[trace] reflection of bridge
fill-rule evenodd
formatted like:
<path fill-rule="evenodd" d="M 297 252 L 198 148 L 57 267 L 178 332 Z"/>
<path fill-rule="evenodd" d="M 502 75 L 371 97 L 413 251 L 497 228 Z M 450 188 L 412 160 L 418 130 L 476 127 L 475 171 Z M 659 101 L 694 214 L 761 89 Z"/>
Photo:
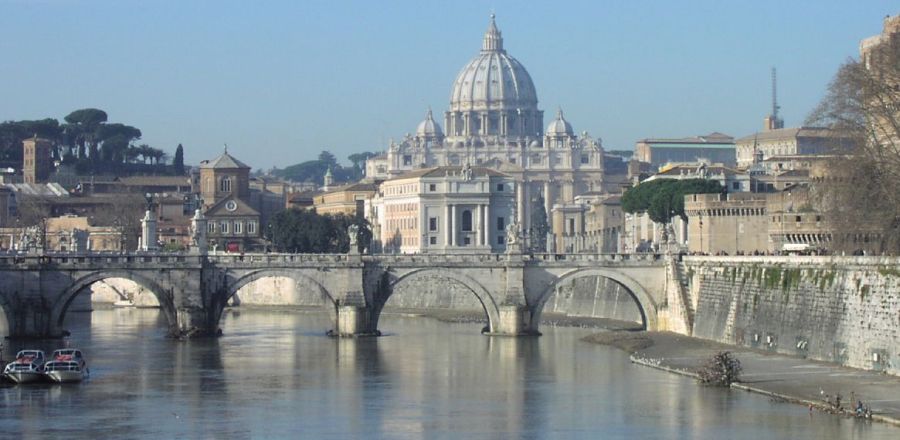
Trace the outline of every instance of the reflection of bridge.
<path fill-rule="evenodd" d="M 484 309 L 491 335 L 536 335 L 543 306 L 560 285 L 582 277 L 601 276 L 618 283 L 628 291 L 640 310 L 644 326 L 650 329 L 690 329 L 690 319 L 677 283 L 667 282 L 675 267 L 660 255 L 537 255 L 515 254 L 446 255 L 430 254 L 413 255 L 277 254 L 216 255 L 162 254 L 92 255 L 58 254 L 41 256 L 0 255 L 0 304 L 8 319 L 10 337 L 57 337 L 63 334 L 62 324 L 67 309 L 77 295 L 93 283 L 110 278 L 130 279 L 153 293 L 168 321 L 170 333 L 175 336 L 215 334 L 224 308 L 229 298 L 245 285 L 266 277 L 287 277 L 325 298 L 334 323 L 334 333 L 344 336 L 376 334 L 380 313 L 389 297 L 405 283 L 424 277 L 438 277 L 463 286 L 478 298 Z"/>

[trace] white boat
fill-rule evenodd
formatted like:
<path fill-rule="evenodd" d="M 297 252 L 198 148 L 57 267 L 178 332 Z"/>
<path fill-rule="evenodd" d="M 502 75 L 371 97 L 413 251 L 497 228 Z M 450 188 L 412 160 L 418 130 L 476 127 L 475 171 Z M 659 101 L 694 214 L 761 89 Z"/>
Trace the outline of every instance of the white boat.
<path fill-rule="evenodd" d="M 45 364 L 44 369 L 45 375 L 52 381 L 57 383 L 76 382 L 82 381 L 87 376 L 87 369 L 75 361 L 50 361 Z"/>
<path fill-rule="evenodd" d="M 45 356 L 43 351 L 39 350 L 22 350 L 16 355 L 16 360 L 8 364 L 4 370 L 3 376 L 16 383 L 28 383 L 42 380 L 44 376 L 43 371 Z"/>
<path fill-rule="evenodd" d="M 67 382 L 79 382 L 87 376 L 88 370 L 83 354 L 80 349 L 68 348 L 54 350 L 49 361 L 44 366 L 44 371 L 47 378 L 54 382 L 60 383 Z"/>
<path fill-rule="evenodd" d="M 113 302 L 113 307 L 120 308 L 126 308 L 135 307 L 135 302 L 129 299 L 124 299 L 126 300 L 121 300 Z"/>

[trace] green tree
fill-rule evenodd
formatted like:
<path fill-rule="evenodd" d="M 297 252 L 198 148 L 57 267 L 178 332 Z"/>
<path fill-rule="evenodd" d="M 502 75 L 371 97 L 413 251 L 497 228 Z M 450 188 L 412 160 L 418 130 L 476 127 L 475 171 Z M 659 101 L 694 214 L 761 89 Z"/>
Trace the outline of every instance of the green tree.
<path fill-rule="evenodd" d="M 268 226 L 265 231 L 265 238 L 271 242 L 277 251 L 296 253 L 343 253 L 348 251 L 350 242 L 347 230 L 350 224 L 357 224 L 360 228 L 358 244 L 360 250 L 369 246 L 371 239 L 371 231 L 367 223 L 364 219 L 343 215 L 320 215 L 311 210 L 290 209 L 279 213 L 272 217 Z"/>
<path fill-rule="evenodd" d="M 328 151 L 323 150 L 318 156 L 318 160 L 333 168 L 337 167 L 338 165 L 337 161 L 334 155 Z"/>
<path fill-rule="evenodd" d="M 176 149 L 172 164 L 173 168 L 173 173 L 180 176 L 185 174 L 184 157 L 184 152 L 182 144 L 179 143 Z"/>
<path fill-rule="evenodd" d="M 539 195 L 536 199 L 533 199 L 532 204 L 531 227 L 529 231 L 530 241 L 530 248 L 532 252 L 546 252 L 547 236 L 550 231 L 548 219 L 548 215 L 545 209 L 545 203 L 543 195 Z"/>
<path fill-rule="evenodd" d="M 97 128 L 108 120 L 107 114 L 102 110 L 90 108 L 75 110 L 64 118 L 67 124 L 65 129 L 72 140 L 78 146 L 79 158 L 85 158 L 86 149 L 90 150 L 92 160 L 98 160 L 99 153 L 95 139 L 95 135 Z"/>
<path fill-rule="evenodd" d="M 691 194 L 722 193 L 724 189 L 718 181 L 702 179 L 688 179 L 684 180 L 666 179 L 655 179 L 657 180 L 646 181 L 626 190 L 622 198 L 622 208 L 624 212 L 631 213 L 646 212 L 652 221 L 659 223 L 668 223 L 676 215 L 687 221 L 684 209 L 684 197 Z"/>

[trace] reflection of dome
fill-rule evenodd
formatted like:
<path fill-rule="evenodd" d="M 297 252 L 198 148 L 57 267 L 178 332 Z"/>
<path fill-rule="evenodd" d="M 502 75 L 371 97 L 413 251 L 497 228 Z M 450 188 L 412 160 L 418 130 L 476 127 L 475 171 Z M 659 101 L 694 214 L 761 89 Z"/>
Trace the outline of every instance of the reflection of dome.
<path fill-rule="evenodd" d="M 440 125 L 434 121 L 431 109 L 429 108 L 425 119 L 418 126 L 415 134 L 419 137 L 442 137 L 443 135 Z"/>
<path fill-rule="evenodd" d="M 532 79 L 524 67 L 514 58 L 506 54 L 500 32 L 497 28 L 492 14 L 489 27 L 484 37 L 481 53 L 470 61 L 459 73 L 454 83 L 451 95 L 450 111 L 517 109 L 537 110 L 537 95 Z"/>
<path fill-rule="evenodd" d="M 572 126 L 564 119 L 563 114 L 561 109 L 559 109 L 557 115 L 556 119 L 551 122 L 548 126 L 545 133 L 549 136 L 572 136 L 574 132 Z"/>

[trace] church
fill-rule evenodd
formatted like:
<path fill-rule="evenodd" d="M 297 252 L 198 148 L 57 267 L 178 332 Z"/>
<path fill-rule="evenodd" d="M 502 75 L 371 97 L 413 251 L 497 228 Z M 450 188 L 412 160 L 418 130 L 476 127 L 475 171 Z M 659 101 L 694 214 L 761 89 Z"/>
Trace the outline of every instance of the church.
<path fill-rule="evenodd" d="M 443 128 L 429 108 L 414 134 L 407 134 L 400 142 L 391 141 L 385 153 L 368 160 L 366 168 L 367 177 L 373 179 L 390 179 L 423 168 L 472 166 L 493 169 L 511 177 L 515 184 L 516 220 L 526 232 L 531 229 L 532 211 L 542 208 L 551 223 L 553 210 L 574 204 L 576 196 L 588 193 L 617 192 L 626 175 L 625 164 L 616 157 L 605 157 L 600 138 L 590 137 L 586 131 L 578 135 L 559 109 L 545 130 L 544 113 L 540 108 L 536 88 L 526 68 L 505 50 L 503 37 L 492 14 L 488 28 L 484 35 L 480 52 L 461 69 L 452 85 L 449 108 L 443 115 Z"/>

